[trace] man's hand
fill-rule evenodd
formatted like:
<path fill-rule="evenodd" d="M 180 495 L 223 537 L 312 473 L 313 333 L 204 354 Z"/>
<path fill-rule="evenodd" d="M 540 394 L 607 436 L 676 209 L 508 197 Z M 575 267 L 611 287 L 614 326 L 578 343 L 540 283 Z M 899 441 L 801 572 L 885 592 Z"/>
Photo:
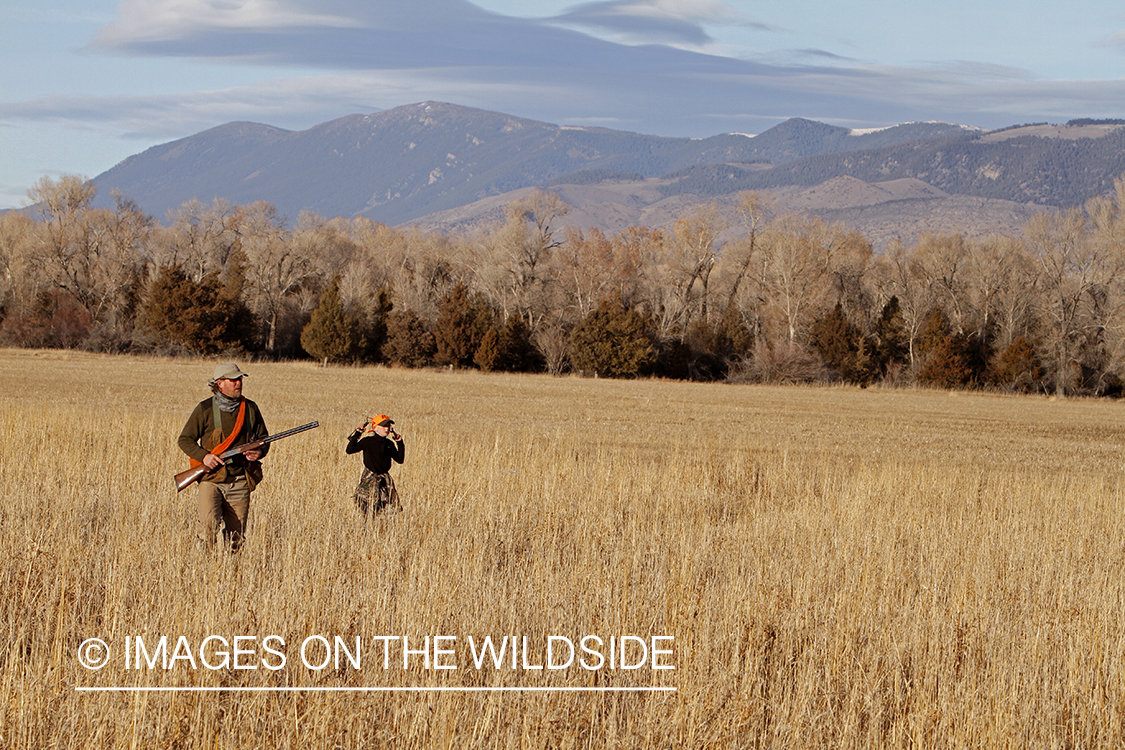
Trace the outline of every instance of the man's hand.
<path fill-rule="evenodd" d="M 203 464 L 208 470 L 212 471 L 223 465 L 224 461 L 215 454 L 208 453 L 203 460 Z M 260 460 L 262 456 L 262 450 L 248 450 L 243 453 L 246 459 L 251 462 Z"/>

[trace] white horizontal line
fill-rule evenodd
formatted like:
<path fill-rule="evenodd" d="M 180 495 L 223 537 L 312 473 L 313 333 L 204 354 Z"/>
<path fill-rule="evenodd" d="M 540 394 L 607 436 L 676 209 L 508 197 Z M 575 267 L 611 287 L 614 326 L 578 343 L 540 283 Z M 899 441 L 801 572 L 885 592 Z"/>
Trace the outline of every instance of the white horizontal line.
<path fill-rule="evenodd" d="M 77 692 L 678 692 L 676 687 L 268 687 L 189 687 L 75 687 Z"/>

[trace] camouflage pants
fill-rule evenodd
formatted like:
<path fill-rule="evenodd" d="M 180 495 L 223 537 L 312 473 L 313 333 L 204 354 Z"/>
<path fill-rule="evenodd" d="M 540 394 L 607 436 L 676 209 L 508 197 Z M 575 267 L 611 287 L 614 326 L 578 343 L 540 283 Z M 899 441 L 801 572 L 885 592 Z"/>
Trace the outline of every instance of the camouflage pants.
<path fill-rule="evenodd" d="M 376 474 L 365 468 L 353 497 L 358 508 L 365 514 L 380 513 L 389 507 L 396 510 L 399 508 L 398 494 L 394 482 L 389 473 Z"/>

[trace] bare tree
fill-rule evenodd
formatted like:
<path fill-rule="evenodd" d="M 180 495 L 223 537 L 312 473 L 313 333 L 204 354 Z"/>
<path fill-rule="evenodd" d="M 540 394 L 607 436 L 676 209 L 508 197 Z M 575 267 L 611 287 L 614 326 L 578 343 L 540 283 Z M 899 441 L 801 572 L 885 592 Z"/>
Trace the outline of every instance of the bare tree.
<path fill-rule="evenodd" d="M 765 305 L 775 311 L 783 327 L 782 336 L 787 344 L 796 343 L 814 317 L 827 303 L 832 286 L 830 276 L 837 256 L 847 237 L 847 232 L 840 225 L 828 224 L 816 218 L 788 215 L 776 219 L 763 240 L 755 282 L 759 287 Z"/>
<path fill-rule="evenodd" d="M 5 318 L 11 316 L 21 317 L 29 308 L 45 281 L 41 272 L 41 265 L 34 260 L 35 252 L 34 245 L 36 229 L 36 223 L 23 212 L 12 211 L 0 214 L 0 302 Z"/>
<path fill-rule="evenodd" d="M 28 193 L 41 220 L 36 226 L 38 236 L 36 259 L 45 278 L 52 287 L 66 293 L 86 311 L 91 324 L 105 323 L 128 304 L 123 298 L 125 291 L 138 285 L 142 264 L 142 251 L 153 224 L 135 203 L 115 195 L 116 210 L 90 207 L 96 192 L 92 183 L 76 176 L 65 176 L 56 181 L 43 177 Z"/>
<path fill-rule="evenodd" d="M 35 258 L 52 287 L 67 291 L 87 310 L 94 305 L 93 275 L 101 252 L 99 233 L 90 220 L 91 205 L 96 193 L 94 185 L 82 176 L 66 175 L 57 181 L 45 176 L 29 189 L 28 197 L 32 204 L 32 214 L 38 216 Z"/>
<path fill-rule="evenodd" d="M 722 246 L 717 237 L 726 229 L 726 223 L 719 215 L 717 205 L 711 202 L 694 210 L 687 216 L 674 222 L 669 235 L 670 263 L 672 270 L 673 287 L 680 308 L 681 330 L 686 331 L 697 311 L 700 319 L 708 322 L 708 306 L 710 294 L 710 279 Z"/>
<path fill-rule="evenodd" d="M 931 290 L 935 301 L 949 317 L 955 333 L 960 333 L 965 330 L 966 305 L 968 300 L 967 283 L 965 269 L 969 265 L 970 247 L 962 234 L 924 234 L 912 252 L 915 270 L 923 284 Z"/>
<path fill-rule="evenodd" d="M 641 270 L 644 300 L 659 339 L 684 338 L 694 318 L 706 319 L 711 292 L 710 279 L 718 258 L 718 236 L 725 227 L 714 203 L 700 207 L 678 221 L 666 232 L 652 236 L 643 251 Z"/>
<path fill-rule="evenodd" d="M 875 263 L 876 272 L 874 279 L 880 302 L 884 304 L 893 296 L 897 297 L 907 335 L 909 360 L 912 371 L 916 371 L 918 363 L 916 345 L 922 322 L 936 300 L 935 292 L 928 276 L 920 270 L 919 265 L 905 245 L 897 239 L 891 242 Z"/>
<path fill-rule="evenodd" d="M 1074 384 L 1080 351 L 1091 335 L 1096 335 L 1101 326 L 1102 309 L 1107 303 L 1107 292 L 1120 273 L 1120 261 L 1116 253 L 1107 255 L 1106 248 L 1095 240 L 1085 215 L 1079 208 L 1066 211 L 1038 214 L 1030 220 L 1026 228 L 1027 244 L 1039 266 L 1042 291 L 1040 314 L 1048 350 L 1056 394 L 1062 397 Z"/>
<path fill-rule="evenodd" d="M 746 235 L 736 241 L 726 243 L 725 250 L 728 264 L 734 268 L 734 277 L 729 289 L 726 302 L 728 306 L 735 304 L 743 282 L 758 251 L 759 237 L 765 224 L 767 216 L 772 213 L 776 201 L 771 195 L 756 191 L 745 191 L 738 194 L 737 212 Z"/>
<path fill-rule="evenodd" d="M 549 308 L 551 275 L 550 266 L 552 252 L 563 243 L 555 237 L 555 222 L 571 210 L 556 193 L 535 190 L 505 207 L 505 222 L 469 244 L 477 284 L 500 310 L 504 318 L 515 313 L 523 318 L 530 331 L 534 332 Z"/>
<path fill-rule="evenodd" d="M 457 283 L 462 282 L 471 287 L 474 275 L 472 267 L 464 262 L 465 245 L 440 234 L 412 230 L 404 235 L 403 249 L 399 266 L 395 269 L 396 279 L 393 287 L 396 306 L 411 310 L 431 323 L 437 319 L 439 303 Z"/>
<path fill-rule="evenodd" d="M 829 273 L 834 301 L 840 304 L 849 317 L 854 320 L 862 320 L 871 315 L 872 303 L 868 272 L 873 255 L 873 245 L 859 232 L 840 229 L 843 235 L 839 240 L 837 247 L 830 260 Z"/>
<path fill-rule="evenodd" d="M 198 199 L 192 199 L 177 209 L 169 211 L 170 228 L 161 232 L 158 241 L 150 246 L 150 256 L 154 269 L 178 265 L 186 272 L 191 280 L 198 283 L 211 271 L 222 271 L 231 253 L 242 247 L 242 224 L 245 219 L 245 208 L 231 204 L 223 199 L 215 199 L 210 206 L 204 206 Z"/>
<path fill-rule="evenodd" d="M 329 280 L 340 274 L 360 256 L 359 244 L 353 230 L 353 222 L 340 217 L 329 219 L 308 211 L 301 211 L 291 239 L 306 255 L 317 258 L 323 277 Z"/>
<path fill-rule="evenodd" d="M 265 348 L 272 352 L 277 352 L 279 325 L 291 304 L 300 312 L 311 312 L 314 295 L 301 296 L 301 291 L 310 291 L 306 287 L 319 281 L 322 275 L 316 259 L 312 254 L 310 245 L 293 242 L 291 234 L 284 228 L 284 221 L 270 203 L 258 202 L 248 206 L 244 220 L 237 229 L 241 247 L 249 263 L 248 285 L 250 307 L 265 325 Z"/>
<path fill-rule="evenodd" d="M 584 317 L 595 309 L 597 302 L 608 296 L 614 285 L 613 277 L 616 263 L 614 243 L 596 228 L 583 235 L 579 229 L 568 229 L 566 241 L 553 256 L 553 274 L 557 281 L 556 290 L 562 300 L 562 307 L 573 308 L 572 315 L 577 319 Z"/>
<path fill-rule="evenodd" d="M 1021 241 L 1007 237 L 993 237 L 973 244 L 965 272 L 967 303 L 976 327 L 988 343 L 1000 352 L 1021 336 L 1029 337 L 1034 324 L 1033 308 L 1037 291 L 1038 272 Z"/>
<path fill-rule="evenodd" d="M 1096 390 L 1101 390 L 1110 374 L 1116 374 L 1120 380 L 1125 380 L 1125 302 L 1125 238 L 1125 177 L 1115 180 L 1115 188 L 1112 194 L 1095 198 L 1086 204 L 1086 212 L 1090 220 L 1093 241 L 1111 274 L 1105 281 L 1106 291 L 1103 304 L 1094 308 L 1094 323 L 1101 335 L 1101 342 L 1106 359 L 1099 371 L 1100 381 Z"/>

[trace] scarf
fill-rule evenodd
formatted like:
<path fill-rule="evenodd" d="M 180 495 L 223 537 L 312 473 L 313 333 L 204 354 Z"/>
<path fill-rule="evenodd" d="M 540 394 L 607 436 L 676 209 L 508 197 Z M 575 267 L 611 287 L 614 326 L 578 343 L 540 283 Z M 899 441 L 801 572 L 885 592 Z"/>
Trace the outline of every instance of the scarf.
<path fill-rule="evenodd" d="M 215 394 L 213 396 L 221 411 L 228 413 L 233 413 L 237 411 L 242 400 L 242 397 L 234 398 L 228 397 L 220 392 Z"/>

